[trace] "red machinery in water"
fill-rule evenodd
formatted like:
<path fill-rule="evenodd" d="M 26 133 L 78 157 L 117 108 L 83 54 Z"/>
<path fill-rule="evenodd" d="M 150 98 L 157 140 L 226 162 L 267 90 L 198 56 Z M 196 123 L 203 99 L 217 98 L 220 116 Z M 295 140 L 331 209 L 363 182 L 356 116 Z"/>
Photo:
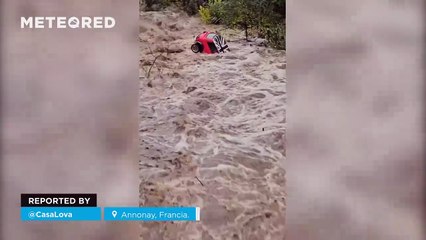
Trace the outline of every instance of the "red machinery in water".
<path fill-rule="evenodd" d="M 229 49 L 224 38 L 218 34 L 217 33 L 204 31 L 204 32 L 197 36 L 193 45 L 192 43 L 191 50 L 195 53 L 204 53 L 208 54 L 224 52 L 226 48 L 227 49 L 229 50 Z"/>

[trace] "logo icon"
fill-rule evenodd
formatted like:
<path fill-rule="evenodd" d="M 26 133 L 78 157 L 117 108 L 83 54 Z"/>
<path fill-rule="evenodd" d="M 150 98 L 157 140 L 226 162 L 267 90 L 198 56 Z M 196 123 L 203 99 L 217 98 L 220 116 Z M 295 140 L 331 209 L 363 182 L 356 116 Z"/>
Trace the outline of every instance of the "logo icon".
<path fill-rule="evenodd" d="M 112 216 L 115 218 L 117 215 L 117 211 L 113 210 L 115 211 L 112 211 Z"/>
<path fill-rule="evenodd" d="M 90 28 L 99 29 L 109 29 L 114 27 L 116 23 L 115 19 L 112 17 L 68 17 L 60 16 L 56 17 L 50 16 L 45 17 L 43 16 L 36 16 L 34 17 L 21 17 L 21 28 L 36 28 L 34 29 L 46 28 L 53 29 L 51 28 L 65 29 L 63 28 L 80 29 L 92 29 Z"/>

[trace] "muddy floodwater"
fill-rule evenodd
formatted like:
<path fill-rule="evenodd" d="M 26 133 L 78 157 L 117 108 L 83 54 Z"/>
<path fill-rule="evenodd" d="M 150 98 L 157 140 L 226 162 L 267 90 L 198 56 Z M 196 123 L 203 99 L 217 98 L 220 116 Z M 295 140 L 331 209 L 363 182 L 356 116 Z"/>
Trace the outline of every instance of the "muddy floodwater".
<path fill-rule="evenodd" d="M 286 63 L 285 52 L 266 47 L 259 41 L 247 42 L 241 39 L 241 32 L 224 29 L 219 26 L 205 26 L 198 19 L 171 11 L 141 13 L 140 22 L 141 59 L 140 66 L 140 124 L 139 129 L 141 142 L 140 151 L 140 204 L 150 206 L 197 206 L 201 208 L 201 221 L 196 223 L 142 223 L 141 239 L 200 240 L 236 239 L 245 240 L 284 240 L 286 200 L 285 160 L 286 106 Z M 231 51 L 220 55 L 193 54 L 190 48 L 195 36 L 205 30 L 218 30 L 227 40 Z"/>

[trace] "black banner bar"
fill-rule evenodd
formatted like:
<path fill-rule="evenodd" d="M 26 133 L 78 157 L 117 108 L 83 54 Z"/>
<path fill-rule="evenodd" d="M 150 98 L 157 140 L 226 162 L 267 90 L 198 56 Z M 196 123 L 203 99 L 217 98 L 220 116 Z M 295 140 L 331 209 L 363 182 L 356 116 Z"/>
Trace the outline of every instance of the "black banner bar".
<path fill-rule="evenodd" d="M 21 207 L 97 207 L 97 194 L 90 194 L 86 193 L 82 194 L 76 193 L 69 194 L 63 193 L 58 194 L 50 193 L 52 194 L 42 193 L 27 193 L 25 194 L 21 194 Z"/>

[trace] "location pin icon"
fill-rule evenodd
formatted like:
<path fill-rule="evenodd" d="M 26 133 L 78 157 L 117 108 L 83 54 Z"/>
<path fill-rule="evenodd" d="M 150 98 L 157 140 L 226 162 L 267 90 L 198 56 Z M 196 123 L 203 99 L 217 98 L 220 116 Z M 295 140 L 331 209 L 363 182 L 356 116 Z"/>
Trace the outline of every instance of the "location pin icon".
<path fill-rule="evenodd" d="M 116 217 L 117 213 L 118 212 L 114 210 L 113 212 L 112 210 L 112 214 L 114 218 Z"/>

